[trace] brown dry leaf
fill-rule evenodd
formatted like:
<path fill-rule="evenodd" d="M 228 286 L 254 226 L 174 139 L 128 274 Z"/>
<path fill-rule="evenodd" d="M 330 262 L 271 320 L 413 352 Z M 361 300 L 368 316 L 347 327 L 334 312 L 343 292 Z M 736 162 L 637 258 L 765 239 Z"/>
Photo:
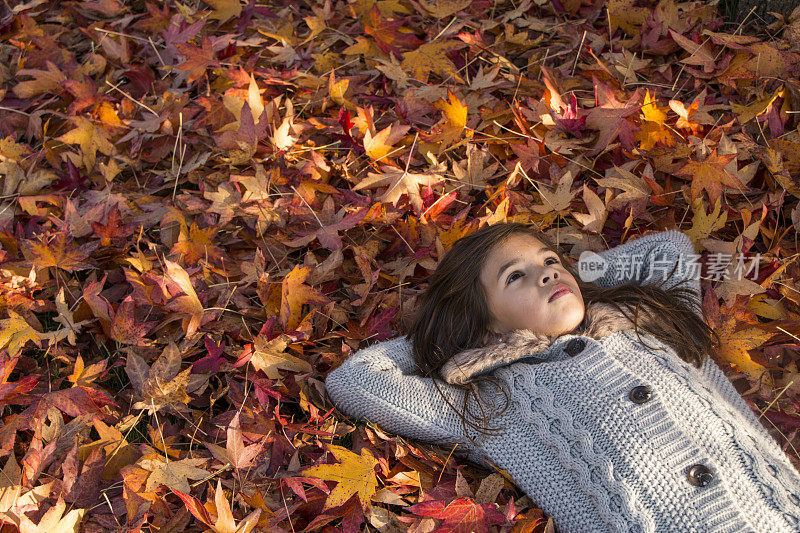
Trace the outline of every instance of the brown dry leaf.
<path fill-rule="evenodd" d="M 533 205 L 532 209 L 536 212 L 542 214 L 564 211 L 569 209 L 573 196 L 571 189 L 574 178 L 571 171 L 567 171 L 560 177 L 555 189 L 552 193 L 543 186 L 539 185 L 538 190 L 541 197 L 542 205 Z"/>
<path fill-rule="evenodd" d="M 151 367 L 136 353 L 129 348 L 125 370 L 134 388 L 141 399 L 132 406 L 136 409 L 147 409 L 150 415 L 166 407 L 171 407 L 179 411 L 188 411 L 186 404 L 191 399 L 186 393 L 186 388 L 189 382 L 191 368 L 180 371 L 182 359 L 178 350 L 174 343 L 170 343 Z"/>

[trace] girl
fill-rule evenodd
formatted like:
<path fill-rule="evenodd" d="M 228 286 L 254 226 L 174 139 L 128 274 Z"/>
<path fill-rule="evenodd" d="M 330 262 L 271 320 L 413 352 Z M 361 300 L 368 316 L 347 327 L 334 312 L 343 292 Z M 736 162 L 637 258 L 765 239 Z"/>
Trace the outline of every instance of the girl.
<path fill-rule="evenodd" d="M 800 532 L 800 474 L 707 353 L 715 351 L 720 341 L 703 320 L 698 275 L 684 265 L 695 252 L 690 239 L 678 229 L 653 233 L 593 256 L 602 274 L 592 282 L 584 281 L 543 233 L 522 224 L 499 224 L 482 228 L 456 242 L 435 269 L 408 335 L 361 349 L 328 375 L 325 384 L 332 401 L 346 414 L 367 419 L 396 434 L 423 441 L 464 447 L 473 462 L 489 461 L 505 470 L 534 503 L 550 515 L 560 532 L 617 531 Z M 488 428 L 487 418 L 500 423 L 500 428 Z"/>

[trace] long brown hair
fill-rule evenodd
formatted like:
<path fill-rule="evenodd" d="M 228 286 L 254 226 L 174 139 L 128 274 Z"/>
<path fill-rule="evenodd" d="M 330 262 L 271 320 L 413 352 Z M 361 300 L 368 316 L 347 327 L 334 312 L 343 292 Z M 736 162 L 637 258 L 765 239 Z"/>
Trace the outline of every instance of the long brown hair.
<path fill-rule="evenodd" d="M 496 336 L 490 331 L 491 316 L 484 289 L 479 277 L 483 266 L 492 250 L 512 235 L 521 233 L 533 236 L 557 254 L 563 266 L 573 275 L 582 293 L 585 305 L 592 303 L 608 303 L 615 307 L 633 322 L 635 331 L 641 342 L 640 330 L 650 334 L 673 348 L 681 359 L 700 368 L 708 354 L 718 349 L 719 338 L 694 308 L 691 299 L 701 297 L 694 290 L 681 286 L 664 289 L 662 283 L 639 285 L 631 282 L 611 288 L 605 288 L 581 279 L 572 263 L 566 260 L 563 250 L 547 236 L 533 226 L 519 223 L 499 223 L 485 226 L 457 240 L 441 260 L 423 293 L 406 338 L 412 342 L 413 357 L 421 375 L 433 378 L 438 390 L 439 369 L 453 356 L 463 350 L 485 346 Z M 482 375 L 463 385 L 451 385 L 465 390 L 463 406 L 459 410 L 441 395 L 462 420 L 465 434 L 468 425 L 484 435 L 497 435 L 503 428 L 489 429 L 478 386 L 491 384 L 505 394 L 505 406 L 499 414 L 505 412 L 509 405 L 508 391 L 502 382 L 494 375 Z M 472 394 L 481 412 L 480 418 L 468 410 L 468 400 Z M 634 316 L 630 317 L 629 308 L 635 309 Z"/>

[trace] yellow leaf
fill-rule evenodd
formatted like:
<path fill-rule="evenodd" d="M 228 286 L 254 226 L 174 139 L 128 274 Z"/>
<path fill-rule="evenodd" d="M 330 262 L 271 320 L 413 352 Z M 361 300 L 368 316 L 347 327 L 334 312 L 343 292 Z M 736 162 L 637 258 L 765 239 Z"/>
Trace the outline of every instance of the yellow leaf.
<path fill-rule="evenodd" d="M 606 5 L 608 12 L 610 31 L 620 28 L 630 35 L 633 36 L 638 34 L 642 25 L 647 19 L 651 12 L 648 8 L 633 6 L 634 0 L 609 0 Z"/>
<path fill-rule="evenodd" d="M 182 320 L 182 326 L 187 336 L 193 334 L 201 323 L 204 311 L 203 307 L 193 287 L 188 274 L 180 265 L 169 260 L 164 260 L 167 269 L 166 276 L 172 281 L 178 285 L 185 294 L 175 298 L 169 303 L 168 307 L 179 312 L 190 315 Z"/>
<path fill-rule="evenodd" d="M 253 354 L 249 362 L 257 369 L 264 372 L 269 379 L 279 379 L 281 374 L 277 371 L 281 369 L 302 372 L 311 372 L 313 369 L 308 362 L 293 356 L 285 351 L 292 339 L 287 335 L 281 334 L 280 336 L 268 341 L 263 336 L 259 336 L 254 339 L 253 346 Z"/>
<path fill-rule="evenodd" d="M 752 380 L 757 382 L 766 369 L 761 365 L 753 361 L 749 355 L 748 350 L 759 348 L 775 334 L 758 327 L 752 327 L 733 332 L 737 322 L 734 318 L 724 322 L 718 332 L 721 341 L 720 350 L 720 356 L 725 360 L 734 364 Z M 765 374 L 763 379 L 770 380 L 769 374 Z"/>
<path fill-rule="evenodd" d="M 692 227 L 685 232 L 693 242 L 697 242 L 698 240 L 708 238 L 712 232 L 725 226 L 727 218 L 727 212 L 721 212 L 721 198 L 717 198 L 715 206 L 711 213 L 706 213 L 705 203 L 701 197 L 697 197 L 692 203 L 693 216 L 692 219 Z"/>
<path fill-rule="evenodd" d="M 379 132 L 373 136 L 369 129 L 365 133 L 363 143 L 366 153 L 370 158 L 376 161 L 380 161 L 386 158 L 390 155 L 396 156 L 397 150 L 393 146 L 410 128 L 410 126 L 403 126 L 396 124 L 392 124 Z"/>
<path fill-rule="evenodd" d="M 102 128 L 96 127 L 87 119 L 81 116 L 75 117 L 70 117 L 75 124 L 76 128 L 59 137 L 58 140 L 68 144 L 78 144 L 80 147 L 84 165 L 87 170 L 93 170 L 95 163 L 97 150 L 108 156 L 115 154 L 114 145 L 109 141 L 108 136 Z"/>
<path fill-rule="evenodd" d="M 139 464 L 140 467 L 151 472 L 147 479 L 145 492 L 152 492 L 157 489 L 160 484 L 186 494 L 190 493 L 189 479 L 203 479 L 210 474 L 197 466 L 205 463 L 208 459 L 198 458 L 189 458 L 178 461 L 163 461 L 159 459 L 143 459 Z"/>
<path fill-rule="evenodd" d="M 450 41 L 440 41 L 424 44 L 416 50 L 404 53 L 402 67 L 410 72 L 414 78 L 422 82 L 427 82 L 430 73 L 438 74 L 443 80 L 454 80 L 460 83 L 464 82 L 458 75 L 454 65 L 445 55 L 460 44 Z"/>
<path fill-rule="evenodd" d="M 329 303 L 329 299 L 321 292 L 306 284 L 305 281 L 311 273 L 312 268 L 295 265 L 282 281 L 281 294 L 280 323 L 288 330 L 293 330 L 300 324 L 303 305 L 323 305 Z"/>
<path fill-rule="evenodd" d="M 231 507 L 222 490 L 221 479 L 218 478 L 217 486 L 215 491 L 214 502 L 217 517 L 214 524 L 208 524 L 215 533 L 248 533 L 254 529 L 258 523 L 262 510 L 258 508 L 242 520 L 237 526 L 231 511 Z"/>
<path fill-rule="evenodd" d="M 345 105 L 346 100 L 345 95 L 348 89 L 350 80 L 348 79 L 343 79 L 337 82 L 333 71 L 331 71 L 329 78 L 329 97 L 338 105 Z"/>
<path fill-rule="evenodd" d="M 639 131 L 635 132 L 635 137 L 640 141 L 642 150 L 650 150 L 659 142 L 672 147 L 675 143 L 673 134 L 670 131 L 664 124 L 667 116 L 663 109 L 666 109 L 658 106 L 656 100 L 650 97 L 649 91 L 647 90 L 641 110 L 643 121 Z"/>
<path fill-rule="evenodd" d="M 329 494 L 323 509 L 336 507 L 346 502 L 353 494 L 357 494 L 363 509 L 367 509 L 370 504 L 370 499 L 375 493 L 378 485 L 374 470 L 378 462 L 367 448 L 362 448 L 360 456 L 343 447 L 334 445 L 327 445 L 328 450 L 333 453 L 339 463 L 334 465 L 316 465 L 303 470 L 303 475 L 316 477 L 328 481 L 337 481 L 337 485 Z"/>
<path fill-rule="evenodd" d="M 435 17 L 439 19 L 449 17 L 457 12 L 462 10 L 469 6 L 472 2 L 472 0 L 437 0 L 432 3 L 428 3 L 423 0 L 420 1 L 421 5 Z"/>
<path fill-rule="evenodd" d="M 204 0 L 204 2 L 213 8 L 214 12 L 208 17 L 212 19 L 217 19 L 221 22 L 226 21 L 232 17 L 239 17 L 242 11 L 242 6 L 240 0 Z"/>
<path fill-rule="evenodd" d="M 21 514 L 21 520 L 19 526 L 20 533 L 77 533 L 80 529 L 80 522 L 87 509 L 73 509 L 65 515 L 66 505 L 63 499 L 59 498 L 58 502 L 47 510 L 40 520 L 38 524 L 33 523 L 25 514 Z"/>
<path fill-rule="evenodd" d="M 0 320 L 0 348 L 6 347 L 9 355 L 13 356 L 20 352 L 21 350 L 28 341 L 33 341 L 38 344 L 41 339 L 41 333 L 35 330 L 18 314 L 12 310 L 8 309 L 9 319 Z"/>

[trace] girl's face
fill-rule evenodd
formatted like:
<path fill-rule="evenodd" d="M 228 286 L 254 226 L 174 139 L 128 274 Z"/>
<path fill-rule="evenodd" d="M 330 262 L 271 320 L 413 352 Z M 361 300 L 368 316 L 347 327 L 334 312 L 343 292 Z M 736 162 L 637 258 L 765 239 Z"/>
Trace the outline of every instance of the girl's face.
<path fill-rule="evenodd" d="M 532 235 L 519 233 L 512 235 L 491 250 L 480 274 L 480 279 L 487 295 L 487 302 L 493 321 L 492 330 L 500 335 L 518 329 L 527 329 L 539 334 L 558 335 L 574 330 L 583 319 L 585 310 L 583 299 L 576 280 L 564 267 L 556 254 Z"/>

